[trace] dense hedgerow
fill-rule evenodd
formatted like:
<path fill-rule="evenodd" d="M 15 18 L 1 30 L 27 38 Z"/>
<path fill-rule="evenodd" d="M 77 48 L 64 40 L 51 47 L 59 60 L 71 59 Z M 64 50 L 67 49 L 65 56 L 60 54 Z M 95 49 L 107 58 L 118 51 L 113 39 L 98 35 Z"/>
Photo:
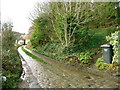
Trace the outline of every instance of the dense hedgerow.
<path fill-rule="evenodd" d="M 2 51 L 1 49 L 2 53 L 2 59 L 1 57 L 2 61 L 2 76 L 4 76 L 8 79 L 7 80 L 2 82 L 2 87 L 5 88 L 18 88 L 18 86 L 20 82 L 20 77 L 22 73 L 22 63 L 17 50 L 17 46 L 16 48 L 15 45 L 16 36 L 12 30 L 12 26 L 13 26 L 11 22 L 8 22 L 4 23 L 0 26 L 2 26 L 2 35 L 1 33 L 2 37 L 2 41 L 1 39 L 2 43 Z"/>
<path fill-rule="evenodd" d="M 21 61 L 17 52 L 17 48 L 14 49 L 10 51 L 9 50 L 7 51 L 2 51 L 3 55 L 2 53 L 2 76 L 4 76 L 8 79 L 4 82 L 2 82 L 2 87 L 5 88 L 18 88 L 19 83 L 20 81 L 20 77 L 22 73 L 22 65 Z"/>

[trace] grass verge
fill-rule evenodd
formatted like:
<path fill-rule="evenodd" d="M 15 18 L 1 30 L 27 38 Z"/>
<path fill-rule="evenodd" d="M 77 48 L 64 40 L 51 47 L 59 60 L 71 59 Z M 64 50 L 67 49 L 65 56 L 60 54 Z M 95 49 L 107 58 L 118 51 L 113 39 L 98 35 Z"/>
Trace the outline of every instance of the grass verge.
<path fill-rule="evenodd" d="M 22 50 L 28 55 L 34 59 L 35 59 L 39 61 L 44 64 L 48 64 L 47 63 L 38 57 L 29 52 L 22 47 Z"/>

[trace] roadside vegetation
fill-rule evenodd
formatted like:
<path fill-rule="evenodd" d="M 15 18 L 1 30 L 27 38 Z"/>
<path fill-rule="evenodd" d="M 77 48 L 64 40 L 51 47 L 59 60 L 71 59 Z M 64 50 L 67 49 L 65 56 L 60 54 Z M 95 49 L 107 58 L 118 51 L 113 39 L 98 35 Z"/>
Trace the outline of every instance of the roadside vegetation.
<path fill-rule="evenodd" d="M 106 36 L 106 40 L 110 42 L 109 43 L 113 46 L 113 52 L 114 54 L 112 60 L 113 58 L 112 63 L 113 64 L 107 64 L 103 62 L 103 57 L 98 58 L 97 62 L 95 63 L 97 64 L 95 64 L 98 69 L 103 70 L 103 69 L 107 71 L 115 71 L 120 72 L 120 58 L 119 54 L 120 48 L 120 30 L 116 31 L 115 33 L 111 33 L 111 35 Z"/>
<path fill-rule="evenodd" d="M 47 63 L 38 57 L 34 55 L 22 47 L 22 50 L 28 55 L 34 59 L 38 60 L 39 61 L 44 64 L 48 64 Z"/>
<path fill-rule="evenodd" d="M 19 57 L 19 55 L 17 51 L 17 47 L 15 47 L 15 42 L 16 38 L 12 30 L 12 23 L 10 22 L 6 22 L 8 23 L 3 23 L 2 26 L 2 76 L 5 76 L 6 77 L 6 81 L 5 78 L 2 82 L 2 88 L 18 88 L 18 87 L 20 80 L 21 82 L 20 77 L 22 73 L 22 65 L 21 61 Z"/>
<path fill-rule="evenodd" d="M 119 28 L 115 28 L 120 25 L 119 18 L 119 14 L 118 10 L 114 7 L 118 5 L 118 2 L 93 2 L 95 3 L 87 2 L 51 2 L 47 3 L 42 3 L 44 4 L 38 3 L 36 6 L 35 10 L 37 14 L 33 14 L 31 19 L 33 22 L 33 26 L 32 35 L 30 40 L 30 44 L 26 47 L 36 52 L 64 62 L 70 64 L 70 63 L 75 64 L 82 64 L 93 65 L 97 63 L 99 63 L 98 58 L 101 58 L 102 56 L 100 45 L 109 43 L 110 42 L 106 40 L 106 36 L 110 35 L 110 34 L 120 30 Z"/>

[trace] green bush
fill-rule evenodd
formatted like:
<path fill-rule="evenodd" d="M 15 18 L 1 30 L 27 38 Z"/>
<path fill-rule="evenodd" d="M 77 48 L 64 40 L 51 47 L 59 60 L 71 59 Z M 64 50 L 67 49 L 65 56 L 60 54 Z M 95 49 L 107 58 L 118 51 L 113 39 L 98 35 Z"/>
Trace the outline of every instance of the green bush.
<path fill-rule="evenodd" d="M 96 64 L 96 67 L 100 67 L 103 63 L 103 57 L 99 58 L 98 57 L 98 61 L 97 59 L 95 66 Z"/>
<path fill-rule="evenodd" d="M 10 51 L 3 50 L 2 53 L 3 53 L 2 56 L 2 75 L 6 77 L 8 79 L 4 82 L 2 82 L 2 87 L 5 88 L 18 88 L 19 83 L 20 81 L 20 77 L 22 73 L 22 65 L 21 61 L 17 52 L 17 48 L 16 48 L 14 49 L 13 49 Z"/>
<path fill-rule="evenodd" d="M 95 65 L 97 65 L 95 66 L 99 68 L 97 69 L 104 70 L 108 70 L 110 65 L 106 63 L 103 62 L 103 57 L 99 58 L 97 59 L 99 60 L 97 60 Z"/>
<path fill-rule="evenodd" d="M 87 29 L 81 30 L 79 30 L 75 35 L 77 36 L 75 36 L 77 40 L 76 39 L 75 43 L 70 45 L 70 47 L 67 47 L 65 51 L 67 52 L 65 53 L 70 53 L 77 52 L 82 51 L 80 52 L 85 51 L 89 49 L 96 48 L 97 48 L 101 45 L 105 43 L 106 41 L 106 36 L 111 34 L 111 33 L 116 31 L 116 28 L 114 27 L 109 27 L 105 28 L 101 28 L 93 29 L 85 30 Z"/>
<path fill-rule="evenodd" d="M 78 60 L 82 62 L 84 64 L 90 64 L 91 61 L 89 61 L 93 58 L 91 56 L 94 54 L 91 52 L 83 52 L 81 53 L 80 54 L 78 58 Z"/>
<path fill-rule="evenodd" d="M 113 64 L 104 63 L 103 57 L 102 57 L 98 58 L 98 59 L 95 64 L 95 66 L 100 70 L 104 70 L 102 71 L 109 72 L 107 71 L 111 72 L 115 72 L 116 71 L 117 73 L 119 69 L 120 71 L 120 64 L 119 64 L 115 62 L 111 63 Z"/>
<path fill-rule="evenodd" d="M 109 41 L 111 45 L 113 45 L 114 54 L 113 58 L 113 62 L 115 62 L 120 63 L 120 31 L 116 31 L 116 32 L 111 34 L 111 36 L 106 36 L 107 41 Z"/>
<path fill-rule="evenodd" d="M 96 33 L 95 35 L 94 33 L 94 36 L 90 38 L 90 39 L 87 43 L 87 47 L 90 48 L 97 48 L 102 44 L 105 42 L 105 36 L 100 33 Z M 89 43 L 89 44 L 88 45 L 88 43 Z"/>

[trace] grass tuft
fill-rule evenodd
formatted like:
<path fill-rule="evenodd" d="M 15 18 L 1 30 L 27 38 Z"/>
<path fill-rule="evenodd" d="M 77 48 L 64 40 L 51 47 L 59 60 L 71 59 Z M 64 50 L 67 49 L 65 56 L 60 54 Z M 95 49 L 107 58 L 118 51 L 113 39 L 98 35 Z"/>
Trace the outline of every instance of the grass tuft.
<path fill-rule="evenodd" d="M 35 59 L 39 61 L 44 64 L 48 64 L 47 63 L 38 57 L 29 52 L 22 47 L 22 50 L 28 55 L 34 59 Z"/>

